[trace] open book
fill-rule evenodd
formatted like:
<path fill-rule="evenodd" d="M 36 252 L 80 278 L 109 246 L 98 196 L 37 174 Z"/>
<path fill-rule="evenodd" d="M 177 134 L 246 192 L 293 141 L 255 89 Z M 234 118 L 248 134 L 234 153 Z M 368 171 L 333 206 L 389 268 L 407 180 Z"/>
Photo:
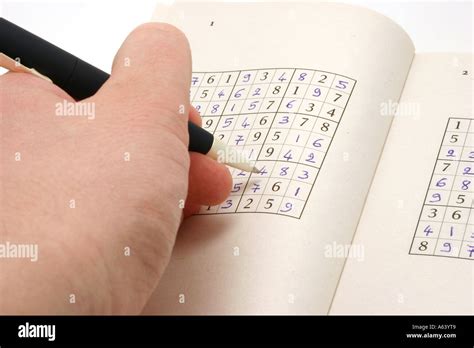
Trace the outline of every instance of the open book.
<path fill-rule="evenodd" d="M 235 314 L 448 313 L 474 313 L 474 212 L 472 206 L 474 181 L 474 122 L 472 110 L 472 54 L 416 54 L 411 40 L 401 28 L 385 17 L 363 8 L 338 4 L 261 4 L 180 3 L 170 6 L 158 6 L 153 19 L 171 23 L 183 30 L 189 39 L 193 55 L 192 103 L 201 112 L 204 127 L 229 144 L 246 150 L 263 171 L 252 175 L 233 169 L 234 184 L 231 196 L 219 206 L 203 208 L 200 214 L 184 221 L 167 271 L 145 310 L 146 314 Z"/>

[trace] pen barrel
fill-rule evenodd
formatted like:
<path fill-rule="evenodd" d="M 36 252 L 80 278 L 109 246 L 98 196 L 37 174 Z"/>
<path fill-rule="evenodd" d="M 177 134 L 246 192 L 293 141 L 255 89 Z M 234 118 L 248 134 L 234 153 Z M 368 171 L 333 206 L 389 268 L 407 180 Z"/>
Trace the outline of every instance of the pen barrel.
<path fill-rule="evenodd" d="M 214 140 L 214 136 L 202 128 L 193 123 L 189 121 L 188 124 L 189 139 L 189 143 L 188 150 L 191 151 L 198 152 L 204 154 L 208 153 L 212 147 Z"/>
<path fill-rule="evenodd" d="M 32 68 L 51 79 L 57 85 L 65 91 L 76 100 L 80 100 L 93 95 L 103 84 L 108 79 L 109 75 L 103 71 L 95 67 L 41 38 L 10 22 L 3 18 L 0 18 L 0 51 L 28 68 Z"/>

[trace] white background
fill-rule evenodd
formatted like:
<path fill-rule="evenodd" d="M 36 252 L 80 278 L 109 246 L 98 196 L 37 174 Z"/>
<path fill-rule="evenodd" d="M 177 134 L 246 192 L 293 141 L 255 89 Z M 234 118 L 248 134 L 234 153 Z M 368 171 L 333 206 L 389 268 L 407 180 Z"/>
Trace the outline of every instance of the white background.
<path fill-rule="evenodd" d="M 174 1 L 152 0 L 72 0 L 67 1 L 51 0 L 1 0 L 0 14 L 5 18 L 108 72 L 115 53 L 128 33 L 141 23 L 149 21 L 157 3 L 170 4 Z M 391 18 L 405 29 L 412 39 L 418 52 L 471 52 L 473 45 L 473 3 L 469 1 L 341 1 L 370 8 Z"/>

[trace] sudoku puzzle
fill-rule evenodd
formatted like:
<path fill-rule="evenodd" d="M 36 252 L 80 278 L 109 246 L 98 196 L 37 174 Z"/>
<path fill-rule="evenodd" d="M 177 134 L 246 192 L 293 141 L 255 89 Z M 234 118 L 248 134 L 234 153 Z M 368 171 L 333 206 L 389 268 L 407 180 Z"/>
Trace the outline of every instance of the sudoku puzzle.
<path fill-rule="evenodd" d="M 466 259 L 474 259 L 474 223 L 473 200 L 474 158 L 474 120 L 465 118 L 449 118 L 438 154 L 417 226 L 410 250 L 410 254 L 417 254 L 452 257 Z"/>
<path fill-rule="evenodd" d="M 201 114 L 204 128 L 225 143 L 244 151 L 260 170 L 260 173 L 249 173 L 236 169 L 232 169 L 233 185 L 230 196 L 220 205 L 202 207 L 200 214 L 251 213 L 270 213 L 300 218 L 318 175 L 356 83 L 354 79 L 333 73 L 323 71 L 293 68 L 277 69 L 261 69 L 240 71 L 200 72 L 193 73 L 191 85 L 190 97 L 192 104 Z"/>

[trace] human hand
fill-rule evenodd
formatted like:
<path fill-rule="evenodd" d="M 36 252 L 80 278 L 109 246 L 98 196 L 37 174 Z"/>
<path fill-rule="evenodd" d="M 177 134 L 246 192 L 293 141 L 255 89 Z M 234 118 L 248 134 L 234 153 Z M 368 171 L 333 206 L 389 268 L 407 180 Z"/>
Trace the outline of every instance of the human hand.
<path fill-rule="evenodd" d="M 36 262 L 21 258 L 0 259 L 0 310 L 1 314 L 106 313 L 139 313 L 155 288 L 168 262 L 182 217 L 191 215 L 202 205 L 214 205 L 224 200 L 230 191 L 231 177 L 226 167 L 200 154 L 188 152 L 187 118 L 200 125 L 200 117 L 189 104 L 189 90 L 191 71 L 191 57 L 187 40 L 181 32 L 169 25 L 150 23 L 139 27 L 130 34 L 115 57 L 111 77 L 95 95 L 77 104 L 58 87 L 42 79 L 24 73 L 8 73 L 0 77 L 2 167 L 0 174 L 3 187 L 0 207 L 2 216 L 0 243 L 38 244 L 38 258 Z M 57 116 L 58 104 L 69 105 L 84 106 L 84 110 L 94 110 L 94 118 L 88 116 Z"/>

